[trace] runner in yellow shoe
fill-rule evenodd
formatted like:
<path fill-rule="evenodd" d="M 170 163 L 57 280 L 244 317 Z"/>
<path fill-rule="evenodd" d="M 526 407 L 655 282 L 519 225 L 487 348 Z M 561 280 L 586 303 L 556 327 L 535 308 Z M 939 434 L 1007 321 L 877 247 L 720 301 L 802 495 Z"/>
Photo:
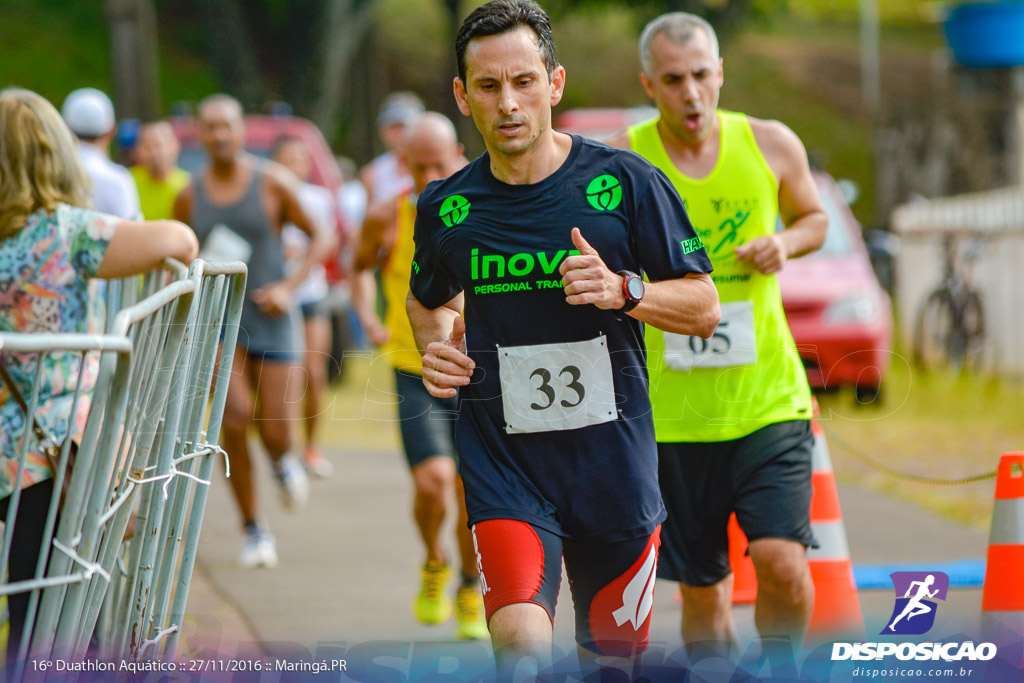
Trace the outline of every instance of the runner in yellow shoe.
<path fill-rule="evenodd" d="M 609 142 L 638 153 L 666 173 L 679 192 L 714 267 L 713 278 L 721 301 L 722 320 L 711 339 L 668 334 L 648 325 L 646 335 L 659 462 L 659 478 L 669 517 L 663 526 L 658 576 L 680 582 L 683 599 L 682 635 L 687 645 L 716 640 L 726 652 L 737 639 L 731 612 L 732 577 L 728 557 L 727 523 L 733 511 L 747 536 L 759 583 L 755 620 L 762 638 L 786 637 L 799 647 L 814 602 L 805 549 L 816 544 L 810 529 L 811 464 L 810 391 L 783 312 L 776 274 L 788 259 L 816 250 L 824 240 L 827 222 L 801 140 L 783 124 L 717 110 L 724 72 L 714 31 L 704 20 L 686 13 L 669 13 L 650 22 L 641 35 L 642 85 L 658 107 L 660 117 L 634 126 Z M 775 232 L 779 215 L 787 229 Z"/>
<path fill-rule="evenodd" d="M 458 639 L 484 639 L 488 637 L 472 535 L 467 524 L 462 483 L 456 469 L 453 429 L 457 400 L 431 397 L 422 382 L 422 363 L 405 309 L 414 252 L 413 233 L 417 196 L 431 181 L 446 177 L 466 164 L 452 123 L 440 113 L 421 113 L 409 123 L 401 147 L 403 158 L 413 177 L 414 189 L 372 206 L 362 229 L 354 264 L 356 273 L 352 284 L 355 309 L 372 342 L 380 346 L 395 370 L 401 434 L 415 489 L 414 519 L 426 549 L 426 560 L 421 570 L 422 588 L 413 605 L 415 617 L 424 624 L 440 624 L 450 619 L 453 602 L 446 591 L 451 575 L 439 533 L 450 510 L 449 498 L 455 489 L 458 508 L 456 533 L 461 564 L 461 582 L 454 602 Z M 381 322 L 374 311 L 375 287 L 371 269 L 379 265 L 386 308 L 385 321 Z"/>

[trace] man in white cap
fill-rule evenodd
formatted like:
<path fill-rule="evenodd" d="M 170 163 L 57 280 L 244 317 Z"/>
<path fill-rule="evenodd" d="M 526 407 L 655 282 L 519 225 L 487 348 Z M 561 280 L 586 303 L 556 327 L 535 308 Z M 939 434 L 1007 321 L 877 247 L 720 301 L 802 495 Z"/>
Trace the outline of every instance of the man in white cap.
<path fill-rule="evenodd" d="M 95 185 L 91 199 L 94 209 L 126 219 L 133 220 L 141 218 L 139 196 L 134 180 L 126 168 L 111 161 L 108 152 L 110 143 L 116 131 L 116 124 L 113 106 L 108 96 L 96 88 L 80 88 L 70 93 L 64 101 L 60 112 L 68 126 L 79 139 L 79 154 Z"/>
<path fill-rule="evenodd" d="M 378 134 L 386 147 L 386 151 L 367 164 L 360 173 L 360 179 L 366 189 L 368 206 L 381 202 L 388 202 L 409 190 L 413 185 L 412 177 L 396 151 L 405 133 L 407 125 L 424 110 L 423 104 L 415 94 L 405 91 L 390 93 L 382 103 L 377 120 Z"/>

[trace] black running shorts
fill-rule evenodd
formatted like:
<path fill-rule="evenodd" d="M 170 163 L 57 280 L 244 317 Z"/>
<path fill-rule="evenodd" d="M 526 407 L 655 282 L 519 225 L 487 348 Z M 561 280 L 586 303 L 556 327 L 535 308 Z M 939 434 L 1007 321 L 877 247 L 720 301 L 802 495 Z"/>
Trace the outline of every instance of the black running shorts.
<path fill-rule="evenodd" d="M 726 578 L 731 571 L 727 527 L 732 511 L 749 541 L 770 538 L 793 540 L 809 547 L 817 547 L 810 524 L 813 437 L 809 420 L 797 420 L 771 424 L 737 440 L 705 443 L 659 443 L 659 479 L 668 517 L 663 524 L 661 554 L 658 567 L 658 577 L 697 587 L 711 586 Z"/>
<path fill-rule="evenodd" d="M 428 458 L 441 455 L 455 458 L 454 426 L 458 415 L 458 398 L 445 399 L 432 396 L 425 387 L 421 376 L 396 370 L 395 375 L 397 393 L 399 397 L 399 422 L 404 451 L 411 470 Z"/>

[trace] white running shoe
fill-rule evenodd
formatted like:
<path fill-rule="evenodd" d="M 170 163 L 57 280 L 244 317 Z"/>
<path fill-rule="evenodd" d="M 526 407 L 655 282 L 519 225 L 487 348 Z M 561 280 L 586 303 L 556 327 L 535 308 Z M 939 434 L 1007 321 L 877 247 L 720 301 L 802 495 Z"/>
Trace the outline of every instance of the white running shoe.
<path fill-rule="evenodd" d="M 304 456 L 304 465 L 307 472 L 316 478 L 321 479 L 326 479 L 333 475 L 334 469 L 330 461 L 325 458 L 321 451 L 314 446 L 310 446 L 306 448 Z"/>
<path fill-rule="evenodd" d="M 276 543 L 274 537 L 264 528 L 258 526 L 247 529 L 239 560 L 241 565 L 246 569 L 259 567 L 272 568 L 278 565 L 278 557 L 276 551 Z"/>
<path fill-rule="evenodd" d="M 291 510 L 301 509 L 307 503 L 309 492 L 309 481 L 306 473 L 298 458 L 291 454 L 287 454 L 274 464 L 275 476 L 279 485 L 279 489 L 282 503 L 285 507 Z"/>

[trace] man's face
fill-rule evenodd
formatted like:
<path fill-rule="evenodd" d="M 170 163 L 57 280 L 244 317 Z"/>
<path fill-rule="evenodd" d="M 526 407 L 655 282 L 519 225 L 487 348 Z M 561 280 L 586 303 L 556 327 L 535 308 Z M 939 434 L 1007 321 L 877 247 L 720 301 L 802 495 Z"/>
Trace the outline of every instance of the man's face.
<path fill-rule="evenodd" d="M 461 146 L 447 139 L 426 135 L 419 136 L 415 135 L 405 142 L 402 152 L 402 157 L 413 179 L 416 193 L 423 192 L 429 183 L 449 176 L 463 166 Z"/>
<path fill-rule="evenodd" d="M 506 33 L 471 39 L 465 52 L 466 80 L 455 79 L 455 94 L 461 113 L 472 116 L 488 148 L 493 153 L 515 156 L 531 150 L 539 137 L 551 128 L 551 108 L 560 101 L 564 85 L 564 69 L 558 66 L 549 80 L 536 34 L 526 26 Z"/>
<path fill-rule="evenodd" d="M 406 128 L 405 123 L 399 122 L 395 122 L 379 128 L 379 134 L 387 149 L 393 151 L 398 149 L 402 141 Z"/>
<path fill-rule="evenodd" d="M 312 165 L 310 155 L 306 145 L 302 141 L 295 140 L 286 143 L 279 148 L 274 160 L 281 164 L 293 172 L 301 181 L 306 182 L 309 180 L 312 170 Z"/>
<path fill-rule="evenodd" d="M 680 45 L 659 33 L 651 43 L 650 73 L 641 73 L 641 81 L 649 97 L 653 99 L 660 113 L 662 122 L 674 136 L 684 143 L 696 143 L 707 139 L 714 122 L 720 91 L 724 78 L 722 60 L 714 58 L 708 36 L 704 31 L 697 29 L 686 44 Z"/>
<path fill-rule="evenodd" d="M 161 176 L 172 170 L 176 166 L 180 147 L 177 139 L 170 124 L 166 122 L 159 122 L 146 125 L 141 129 L 136 148 L 136 158 L 139 164 L 145 167 L 151 176 Z"/>
<path fill-rule="evenodd" d="M 234 162 L 244 148 L 245 138 L 244 120 L 240 111 L 230 103 L 217 101 L 209 103 L 199 111 L 199 137 L 212 160 L 220 162 Z"/>

